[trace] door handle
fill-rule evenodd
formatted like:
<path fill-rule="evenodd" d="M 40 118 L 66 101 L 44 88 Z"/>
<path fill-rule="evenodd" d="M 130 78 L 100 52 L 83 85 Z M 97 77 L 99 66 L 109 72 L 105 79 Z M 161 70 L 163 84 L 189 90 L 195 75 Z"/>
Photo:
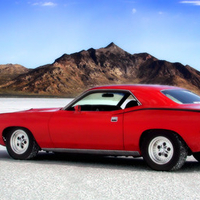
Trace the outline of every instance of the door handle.
<path fill-rule="evenodd" d="M 117 122 L 118 121 L 118 117 L 112 117 L 111 120 L 111 122 Z"/>

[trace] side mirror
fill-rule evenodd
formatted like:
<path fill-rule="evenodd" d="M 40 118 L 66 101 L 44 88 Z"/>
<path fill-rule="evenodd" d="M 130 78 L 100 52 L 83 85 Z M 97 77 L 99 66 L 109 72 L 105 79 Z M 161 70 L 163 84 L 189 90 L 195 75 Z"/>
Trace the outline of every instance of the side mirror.
<path fill-rule="evenodd" d="M 74 107 L 75 111 L 76 112 L 81 112 L 81 106 L 79 105 L 77 105 Z"/>

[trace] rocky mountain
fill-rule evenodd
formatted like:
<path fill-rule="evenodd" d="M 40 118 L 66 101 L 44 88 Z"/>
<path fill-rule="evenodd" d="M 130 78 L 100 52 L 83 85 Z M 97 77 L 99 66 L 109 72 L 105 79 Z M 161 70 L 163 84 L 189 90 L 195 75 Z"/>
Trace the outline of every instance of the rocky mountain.
<path fill-rule="evenodd" d="M 9 81 L 10 81 L 15 78 L 19 75 L 26 73 L 30 71 L 30 69 L 28 69 L 21 65 L 15 64 L 7 64 L 5 65 L 0 65 L 0 85 L 3 84 L 4 84 Z"/>
<path fill-rule="evenodd" d="M 113 43 L 110 43 L 107 47 L 98 49 L 90 49 L 71 54 L 63 54 L 60 58 L 56 59 L 54 63 L 42 66 L 32 70 L 29 70 L 25 68 L 23 72 L 15 73 L 15 76 L 7 77 L 7 81 L 2 81 L 2 75 L 0 71 L 0 87 L 1 93 L 8 91 L 8 93 L 25 94 L 67 96 L 74 96 L 88 88 L 98 85 L 113 84 L 144 83 L 175 85 L 190 89 L 197 93 L 200 93 L 200 72 L 187 65 L 186 67 L 180 63 L 171 63 L 163 60 L 159 60 L 151 55 L 147 53 L 131 54 L 125 51 Z"/>

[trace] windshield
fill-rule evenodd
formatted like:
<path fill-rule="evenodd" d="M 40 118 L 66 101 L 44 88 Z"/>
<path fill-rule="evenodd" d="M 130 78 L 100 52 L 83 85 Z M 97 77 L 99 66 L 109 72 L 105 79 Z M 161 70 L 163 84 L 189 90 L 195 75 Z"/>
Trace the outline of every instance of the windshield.
<path fill-rule="evenodd" d="M 170 99 L 177 103 L 182 104 L 200 104 L 200 96 L 197 95 L 187 90 L 176 89 L 174 90 L 163 90 L 162 93 L 168 97 Z"/>
<path fill-rule="evenodd" d="M 74 105 L 74 106 L 79 105 L 87 105 L 85 104 L 90 105 L 115 105 L 115 107 L 124 96 L 126 93 L 109 92 L 107 93 L 103 92 L 99 92 L 97 93 L 93 93 L 88 95 L 79 101 L 75 104 Z"/>
<path fill-rule="evenodd" d="M 72 111 L 76 110 L 77 106 L 82 110 L 80 111 L 112 111 L 124 109 L 141 105 L 129 91 L 121 91 L 103 90 L 100 90 L 96 91 L 92 91 L 87 93 L 83 96 L 70 104 L 66 109 Z"/>

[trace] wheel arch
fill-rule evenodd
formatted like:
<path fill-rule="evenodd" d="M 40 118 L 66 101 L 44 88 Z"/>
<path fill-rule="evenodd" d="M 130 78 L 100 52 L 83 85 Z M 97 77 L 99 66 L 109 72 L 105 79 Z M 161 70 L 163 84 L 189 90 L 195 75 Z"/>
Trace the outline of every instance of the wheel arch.
<path fill-rule="evenodd" d="M 170 134 L 171 133 L 175 134 L 184 142 L 188 149 L 188 155 L 192 155 L 192 151 L 191 150 L 185 141 L 177 132 L 167 129 L 150 129 L 146 130 L 142 133 L 139 141 L 139 146 L 141 150 L 142 143 L 145 139 L 147 135 L 152 134 L 158 132 L 166 133 Z"/>
<path fill-rule="evenodd" d="M 12 126 L 5 128 L 2 133 L 2 136 L 5 144 L 6 140 L 6 137 L 8 133 L 12 130 L 17 129 L 22 129 L 29 132 L 32 136 L 36 142 L 38 144 L 36 140 L 35 139 L 35 138 L 32 133 L 28 128 L 21 126 Z"/>

